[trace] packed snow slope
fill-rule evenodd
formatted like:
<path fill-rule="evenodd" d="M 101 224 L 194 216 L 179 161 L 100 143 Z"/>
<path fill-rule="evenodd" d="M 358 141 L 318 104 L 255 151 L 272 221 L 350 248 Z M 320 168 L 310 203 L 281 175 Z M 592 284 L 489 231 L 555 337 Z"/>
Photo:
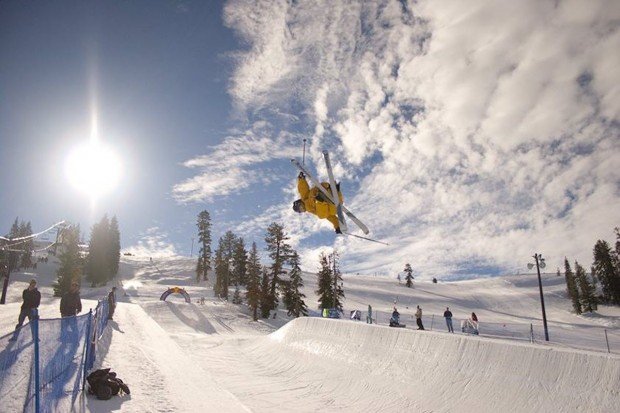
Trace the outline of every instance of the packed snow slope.
<path fill-rule="evenodd" d="M 345 309 L 366 309 L 369 304 L 378 312 L 380 325 L 310 317 L 290 321 L 283 309 L 273 318 L 253 322 L 246 307 L 214 298 L 210 282 L 194 282 L 195 261 L 185 258 L 151 260 L 147 257 L 123 257 L 120 273 L 119 305 L 98 349 L 97 366 L 112 367 L 129 385 L 133 394 L 104 402 L 85 396 L 73 410 L 94 412 L 315 411 L 386 411 L 485 412 L 508 411 L 572 411 L 615 412 L 620 404 L 620 356 L 522 340 L 494 338 L 484 333 L 484 323 L 529 328 L 531 322 L 540 332 L 540 308 L 536 276 L 526 275 L 445 283 L 417 283 L 412 290 L 390 278 L 344 275 Z M 592 332 L 607 328 L 613 349 L 620 351 L 618 308 L 603 307 L 591 316 L 576 316 L 570 312 L 570 303 L 564 295 L 563 277 L 543 276 L 551 338 L 569 330 L 575 346 L 589 348 Z M 0 335 L 11 330 L 17 316 L 21 293 L 30 277 L 38 278 L 43 295 L 41 317 L 58 317 L 58 301 L 50 294 L 56 265 L 51 261 L 33 272 L 14 274 L 9 290 L 10 302 L 0 314 Z M 449 305 L 457 320 L 475 311 L 481 320 L 481 337 L 461 334 L 455 321 L 456 334 L 446 334 L 441 313 Z M 384 323 L 395 304 L 400 309 L 402 322 L 411 327 L 416 304 L 424 309 L 427 330 L 434 321 L 434 331 L 389 328 Z M 316 311 L 316 275 L 308 273 L 304 276 L 307 306 Z M 164 302 L 158 299 L 167 288 L 177 286 L 185 288 L 193 302 L 187 303 L 179 295 L 172 295 Z M 110 287 L 93 289 L 83 286 L 82 295 L 93 298 L 102 297 Z"/>
<path fill-rule="evenodd" d="M 267 366 L 277 361 L 278 370 L 302 377 L 301 370 L 305 368 L 315 383 L 305 383 L 304 400 L 313 399 L 314 389 L 321 388 L 324 404 L 327 394 L 339 395 L 329 404 L 335 410 L 348 409 L 358 411 L 528 411 L 617 411 L 619 399 L 620 360 L 605 355 L 538 347 L 530 344 L 510 343 L 492 339 L 407 330 L 317 318 L 304 318 L 293 321 L 271 335 L 269 341 L 253 348 L 254 357 Z M 276 357 L 269 348 L 274 347 L 287 349 Z M 319 371 L 325 371 L 325 376 L 316 376 Z"/>

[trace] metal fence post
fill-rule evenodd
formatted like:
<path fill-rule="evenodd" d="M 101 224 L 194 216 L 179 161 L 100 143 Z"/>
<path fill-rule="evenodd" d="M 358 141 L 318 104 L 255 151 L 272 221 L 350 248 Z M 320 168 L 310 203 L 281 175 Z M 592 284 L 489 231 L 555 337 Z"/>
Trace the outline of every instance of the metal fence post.
<path fill-rule="evenodd" d="M 88 370 L 91 366 L 89 367 L 92 348 L 91 339 L 91 329 L 93 316 L 92 315 L 92 309 L 93 308 L 89 309 L 87 327 L 85 339 L 85 358 L 83 368 L 82 391 L 84 390 L 85 383 Z"/>
<path fill-rule="evenodd" d="M 604 328 L 606 342 L 608 353 L 610 353 L 609 341 L 608 340 L 607 330 L 605 329 Z"/>
<path fill-rule="evenodd" d="M 36 308 L 31 310 L 32 312 L 33 318 L 31 321 L 33 327 L 32 331 L 34 347 L 34 364 L 35 398 L 35 412 L 38 413 L 40 412 L 40 368 L 39 345 L 39 320 L 38 311 Z"/>
<path fill-rule="evenodd" d="M 534 338 L 533 325 L 534 324 L 530 323 L 530 340 L 532 344 L 534 342 Z"/>
<path fill-rule="evenodd" d="M 433 330 L 434 318 L 434 314 L 432 314 L 431 324 L 430 328 L 431 332 Z"/>

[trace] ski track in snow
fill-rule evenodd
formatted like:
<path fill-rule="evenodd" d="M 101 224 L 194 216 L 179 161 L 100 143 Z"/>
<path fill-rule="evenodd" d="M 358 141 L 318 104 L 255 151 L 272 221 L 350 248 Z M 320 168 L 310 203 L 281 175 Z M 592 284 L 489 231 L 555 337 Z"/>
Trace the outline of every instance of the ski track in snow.
<path fill-rule="evenodd" d="M 475 310 L 482 323 L 541 323 L 536 276 L 513 276 L 448 283 L 418 283 L 410 290 L 390 279 L 364 276 L 344 276 L 345 308 L 365 310 L 370 303 L 375 311 L 389 314 L 395 304 L 408 325 L 412 322 L 416 304 L 422 307 L 426 315 L 436 314 L 435 331 L 421 332 L 351 321 L 303 318 L 290 322 L 281 310 L 276 318 L 253 322 L 246 308 L 212 298 L 212 291 L 208 283 L 194 284 L 194 261 L 181 258 L 150 263 L 147 259 L 123 259 L 120 276 L 127 289 L 118 291 L 119 305 L 101 340 L 95 367 L 111 367 L 129 386 L 133 394 L 101 401 L 91 396 L 79 398 L 72 410 L 87 412 L 198 412 L 349 411 L 353 412 L 568 411 L 615 412 L 620 402 L 620 356 L 565 348 L 556 344 L 531 344 L 519 341 L 445 333 L 442 312 L 449 305 L 456 318 L 463 318 Z M 595 316 L 577 316 L 569 312 L 570 304 L 564 296 L 564 278 L 545 274 L 545 297 L 551 335 L 570 329 L 584 334 L 575 336 L 581 345 L 600 338 L 590 337 L 588 329 L 606 325 L 620 352 L 619 310 L 603 306 Z M 58 300 L 50 296 L 55 264 L 40 264 L 37 273 L 13 274 L 9 291 L 9 302 L 0 316 L 0 335 L 11 330 L 19 311 L 21 292 L 32 275 L 38 277 L 42 292 L 41 318 L 57 317 Z M 171 286 L 185 287 L 194 302 L 188 304 L 173 295 L 164 303 L 158 297 Z M 305 274 L 305 292 L 309 309 L 315 309 L 316 276 Z M 103 297 L 109 288 L 85 289 L 81 294 L 90 298 Z M 84 300 L 85 311 L 96 302 Z M 196 304 L 199 297 L 206 297 L 205 305 Z"/>

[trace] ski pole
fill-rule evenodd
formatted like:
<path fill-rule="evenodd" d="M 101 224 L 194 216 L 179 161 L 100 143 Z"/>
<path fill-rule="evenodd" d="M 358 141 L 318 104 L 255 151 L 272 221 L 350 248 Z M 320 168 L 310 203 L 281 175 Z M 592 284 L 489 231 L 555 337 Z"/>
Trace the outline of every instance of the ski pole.
<path fill-rule="evenodd" d="M 306 138 L 304 138 L 303 141 L 303 149 L 302 164 L 305 165 L 305 150 L 306 142 Z"/>

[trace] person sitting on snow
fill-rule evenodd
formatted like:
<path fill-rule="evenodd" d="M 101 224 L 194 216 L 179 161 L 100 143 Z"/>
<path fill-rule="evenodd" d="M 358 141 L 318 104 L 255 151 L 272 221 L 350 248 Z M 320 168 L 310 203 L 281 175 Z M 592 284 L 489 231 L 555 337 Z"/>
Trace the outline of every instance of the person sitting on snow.
<path fill-rule="evenodd" d="M 392 315 L 390 322 L 391 325 L 399 325 L 399 319 L 400 315 L 396 308 L 395 306 Z"/>
<path fill-rule="evenodd" d="M 293 210 L 298 213 L 309 212 L 320 218 L 329 220 L 332 224 L 337 234 L 342 234 L 337 216 L 337 210 L 335 204 L 328 199 L 320 190 L 317 186 L 310 188 L 303 172 L 300 172 L 298 176 L 298 191 L 301 198 L 293 202 Z M 343 203 L 343 197 L 340 191 L 340 185 L 338 182 L 336 185 L 340 203 Z M 322 181 L 321 185 L 331 194 L 330 184 Z"/>

